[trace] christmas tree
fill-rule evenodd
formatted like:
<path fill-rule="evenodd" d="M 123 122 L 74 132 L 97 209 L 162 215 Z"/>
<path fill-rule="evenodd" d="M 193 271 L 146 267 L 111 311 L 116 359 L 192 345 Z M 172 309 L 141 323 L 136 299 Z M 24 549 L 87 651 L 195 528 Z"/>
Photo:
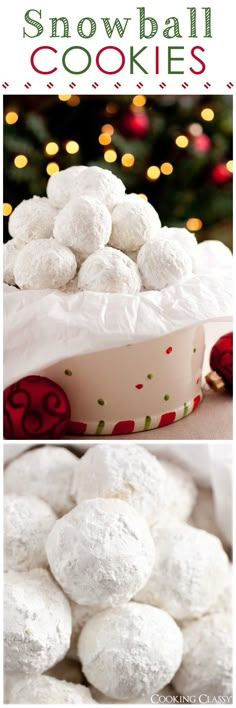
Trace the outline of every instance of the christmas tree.
<path fill-rule="evenodd" d="M 195 232 L 199 241 L 209 238 L 221 240 L 231 248 L 232 238 L 232 98 L 228 96 L 142 96 L 80 96 L 75 95 L 59 96 L 5 96 L 4 104 L 4 240 L 8 239 L 7 218 L 16 204 L 34 194 L 45 195 L 48 177 L 55 171 L 77 164 L 96 165 L 111 170 L 124 181 L 128 192 L 136 192 L 150 201 L 157 210 L 163 225 L 187 226 L 189 230 Z"/>

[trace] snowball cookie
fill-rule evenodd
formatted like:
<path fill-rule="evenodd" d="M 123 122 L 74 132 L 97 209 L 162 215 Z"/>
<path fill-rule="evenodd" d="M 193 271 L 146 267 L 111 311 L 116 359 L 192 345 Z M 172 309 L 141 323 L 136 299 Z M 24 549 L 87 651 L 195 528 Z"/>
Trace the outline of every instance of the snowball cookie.
<path fill-rule="evenodd" d="M 49 179 L 47 185 L 47 194 L 50 204 L 58 209 L 62 209 L 66 205 L 73 195 L 76 190 L 78 182 L 83 171 L 87 170 L 87 166 L 73 166 L 52 174 Z"/>
<path fill-rule="evenodd" d="M 92 445 L 80 459 L 80 473 L 75 479 L 74 495 L 78 504 L 84 500 L 98 497 L 113 498 L 118 498 L 128 502 L 140 514 L 145 517 L 149 525 L 166 523 L 169 519 L 176 518 L 185 520 L 190 514 L 195 502 L 197 491 L 194 483 L 187 473 L 176 466 L 165 462 L 161 463 L 144 447 L 139 445 L 111 444 Z"/>
<path fill-rule="evenodd" d="M 229 561 L 218 538 L 204 531 L 179 522 L 168 527 L 164 527 L 155 533 L 156 556 L 155 566 L 146 586 L 135 596 L 138 601 L 161 607 L 177 620 L 196 618 L 207 612 L 215 602 L 226 584 Z"/>
<path fill-rule="evenodd" d="M 49 705 L 54 704 L 95 704 L 90 691 L 87 687 L 47 676 L 38 674 L 33 676 L 22 676 L 14 681 L 9 691 L 10 704 L 45 704 Z"/>
<path fill-rule="evenodd" d="M 78 652 L 82 665 L 82 669 L 88 681 L 105 695 L 118 699 L 139 698 L 150 696 L 168 684 L 172 679 L 180 665 L 182 657 L 182 633 L 172 618 L 165 612 L 156 608 L 132 602 L 116 609 L 109 609 L 99 613 L 89 620 L 81 632 L 78 644 Z"/>
<path fill-rule="evenodd" d="M 17 239 L 12 239 L 3 245 L 3 282 L 9 285 L 15 285 L 14 269 L 14 265 L 18 254 L 21 249 L 25 244 L 21 240 Z"/>
<path fill-rule="evenodd" d="M 26 242 L 37 239 L 47 239 L 52 237 L 54 221 L 57 213 L 57 211 L 52 205 L 46 197 L 33 196 L 32 198 L 23 201 L 14 209 L 9 218 L 8 226 L 9 232 L 12 238 L 20 239 Z"/>
<path fill-rule="evenodd" d="M 79 473 L 80 461 L 74 454 L 62 446 L 50 445 L 45 445 L 41 447 L 32 448 L 10 462 L 6 468 L 4 487 L 5 493 L 10 494 L 14 493 L 23 496 L 34 495 L 39 497 L 49 504 L 53 509 L 57 515 L 61 516 L 71 510 L 75 504 L 75 500 L 72 491 L 74 484 L 74 477 Z"/>
<path fill-rule="evenodd" d="M 16 284 L 22 289 L 32 289 L 59 288 L 63 286 L 73 278 L 77 269 L 76 259 L 72 251 L 55 241 L 56 240 L 52 238 L 47 240 L 39 239 L 31 242 L 24 246 L 17 256 L 13 270 Z"/>
<path fill-rule="evenodd" d="M 191 275 L 192 271 L 192 264 L 190 256 L 186 253 L 180 244 L 171 240 L 157 239 L 144 244 L 140 250 L 137 259 L 137 264 L 141 274 L 143 286 L 148 290 L 160 290 L 166 287 L 181 281 Z"/>
<path fill-rule="evenodd" d="M 125 502 L 117 499 L 93 499 L 82 502 L 64 517 L 56 522 L 46 541 L 46 550 L 50 567 L 54 576 L 65 592 L 73 601 L 83 605 L 105 607 L 118 605 L 129 600 L 145 585 L 153 567 L 155 555 L 154 543 L 145 520 L 140 517 L 132 507 Z"/>
<path fill-rule="evenodd" d="M 69 602 L 48 572 L 42 568 L 18 573 L 12 570 L 5 573 L 4 602 L 4 626 L 5 666 L 6 670 L 11 672 L 36 673 L 45 671 L 64 657 L 70 645 L 71 625 L 71 614 Z"/>
<path fill-rule="evenodd" d="M 54 678 L 71 682 L 76 684 L 81 683 L 83 679 L 79 662 L 78 661 L 73 661 L 67 657 L 59 662 L 46 672 L 45 671 L 45 675 L 54 677 Z"/>
<path fill-rule="evenodd" d="M 173 241 L 176 243 L 178 243 L 191 258 L 194 263 L 198 249 L 198 243 L 195 234 L 191 232 L 184 228 L 169 227 L 165 226 L 160 229 L 159 236 L 162 238 Z"/>
<path fill-rule="evenodd" d="M 111 231 L 111 216 L 107 208 L 96 198 L 83 196 L 79 197 L 75 197 L 59 212 L 55 221 L 53 235 L 56 240 L 75 251 L 77 259 L 80 253 L 82 259 L 86 257 L 98 249 L 103 247 L 108 243 Z"/>
<path fill-rule="evenodd" d="M 133 194 L 124 197 L 123 201 L 115 207 L 112 213 L 112 232 L 110 240 L 110 245 L 125 251 L 136 251 L 145 243 L 155 238 L 160 228 L 161 224 L 158 214 L 151 204 L 137 195 Z"/>
<path fill-rule="evenodd" d="M 78 638 L 81 631 L 83 627 L 90 618 L 99 611 L 102 609 L 99 607 L 80 605 L 72 601 L 71 601 L 72 627 L 71 641 L 69 650 L 67 656 L 71 659 L 77 660 L 77 648 Z"/>
<path fill-rule="evenodd" d="M 54 512 L 46 502 L 35 496 L 18 496 L 13 494 L 4 496 L 4 557 L 6 569 L 11 569 L 19 571 L 48 566 L 45 548 L 45 541 L 57 518 Z"/>
<path fill-rule="evenodd" d="M 92 686 L 89 686 L 93 697 L 97 703 L 104 704 L 110 703 L 112 704 L 119 703 L 123 703 L 127 704 L 127 699 L 123 700 L 116 699 L 112 699 L 108 696 L 106 696 L 102 693 Z M 169 703 L 174 701 L 156 701 L 157 694 L 154 693 L 153 696 L 150 696 L 139 698 L 136 697 L 131 700 L 129 700 L 129 704 L 151 704 L 163 702 L 164 703 L 169 702 Z M 158 697 L 167 697 L 169 698 L 176 695 L 170 684 L 164 688 L 158 692 Z"/>
<path fill-rule="evenodd" d="M 223 590 L 217 598 L 216 603 L 209 609 L 208 613 L 223 612 L 233 615 L 233 567 L 232 563 L 229 563 L 229 569 L 226 581 L 226 585 L 225 585 Z"/>
<path fill-rule="evenodd" d="M 204 694 L 208 700 L 204 702 L 211 703 L 216 697 L 225 696 L 232 696 L 232 618 L 228 615 L 224 613 L 220 613 L 213 615 L 207 615 L 198 620 L 187 623 L 183 629 L 184 647 L 183 661 L 179 670 L 172 681 L 177 692 L 183 696 L 195 696 L 197 704 L 200 696 Z M 212 702 L 219 702 L 215 700 Z"/>
<path fill-rule="evenodd" d="M 95 166 L 91 166 L 81 173 L 76 188 L 76 194 L 81 195 L 95 197 L 107 207 L 110 212 L 123 198 L 125 193 L 125 187 L 122 181 L 111 172 L 110 170 Z"/>
<path fill-rule="evenodd" d="M 78 276 L 78 286 L 80 290 L 88 290 L 97 292 L 124 293 L 135 294 L 139 292 L 141 288 L 141 279 L 136 264 L 123 253 L 110 247 L 96 251 L 92 254 L 82 263 Z"/>

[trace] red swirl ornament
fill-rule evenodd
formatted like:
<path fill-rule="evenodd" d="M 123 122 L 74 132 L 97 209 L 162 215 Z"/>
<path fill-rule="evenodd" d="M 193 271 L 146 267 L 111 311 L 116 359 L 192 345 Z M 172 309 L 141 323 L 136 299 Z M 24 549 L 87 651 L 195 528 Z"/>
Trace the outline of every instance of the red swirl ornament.
<path fill-rule="evenodd" d="M 60 439 L 65 433 L 71 414 L 69 401 L 63 389 L 56 383 L 45 377 L 33 375 L 24 378 L 5 389 L 4 394 L 4 435 L 5 439 Z"/>
<path fill-rule="evenodd" d="M 210 365 L 211 369 L 217 373 L 223 380 L 226 388 L 230 392 L 232 392 L 233 384 L 233 333 L 231 332 L 224 335 L 216 342 L 211 351 L 210 358 Z"/>

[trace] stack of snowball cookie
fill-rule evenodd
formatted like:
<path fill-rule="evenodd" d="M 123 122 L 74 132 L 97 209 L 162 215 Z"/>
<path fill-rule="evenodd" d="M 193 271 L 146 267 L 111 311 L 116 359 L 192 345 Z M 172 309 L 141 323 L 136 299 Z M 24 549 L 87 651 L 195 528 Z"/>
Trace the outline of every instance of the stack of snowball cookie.
<path fill-rule="evenodd" d="M 136 294 L 142 289 L 159 290 L 172 285 L 190 276 L 195 266 L 198 245 L 195 235 L 185 229 L 162 227 L 158 214 L 151 204 L 136 194 L 126 195 L 124 183 L 110 171 L 96 166 L 74 166 L 53 174 L 48 180 L 46 197 L 35 196 L 20 203 L 11 214 L 9 220 L 9 232 L 12 238 L 4 247 L 4 281 L 10 285 L 16 285 L 21 289 L 34 289 L 51 288 L 69 291 L 88 291 Z"/>
<path fill-rule="evenodd" d="M 206 525 L 198 490 L 187 471 L 165 460 L 159 460 L 141 445 L 101 445 L 89 447 L 80 459 L 64 447 L 44 446 L 27 451 L 9 463 L 5 472 L 5 632 L 6 702 L 11 704 L 152 703 L 164 702 L 164 697 L 193 696 L 205 695 L 210 699 L 231 696 L 231 565 L 212 521 L 212 533 L 198 527 Z"/>

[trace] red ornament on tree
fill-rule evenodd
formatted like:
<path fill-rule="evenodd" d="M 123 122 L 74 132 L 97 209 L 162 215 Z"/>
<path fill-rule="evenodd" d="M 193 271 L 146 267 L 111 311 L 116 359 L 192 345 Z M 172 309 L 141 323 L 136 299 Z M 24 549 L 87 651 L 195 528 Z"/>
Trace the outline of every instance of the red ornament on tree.
<path fill-rule="evenodd" d="M 214 371 L 224 380 L 225 387 L 228 391 L 232 392 L 233 384 L 233 333 L 231 332 L 224 335 L 216 342 L 211 351 L 210 358 L 210 364 L 212 371 Z"/>
<path fill-rule="evenodd" d="M 224 163 L 220 163 L 220 164 L 214 166 L 211 173 L 212 178 L 214 182 L 220 184 L 228 181 L 232 178 L 232 174 L 229 171 Z"/>
<path fill-rule="evenodd" d="M 59 439 L 65 433 L 70 417 L 70 405 L 67 396 L 60 386 L 46 377 L 32 375 L 24 378 L 5 389 L 4 394 L 4 438 L 9 439 Z"/>
<path fill-rule="evenodd" d="M 145 110 L 142 109 L 134 112 L 130 111 L 124 112 L 120 119 L 120 123 L 119 127 L 122 134 L 127 137 L 134 138 L 141 138 L 145 137 L 148 131 L 149 127 L 149 120 L 147 114 Z"/>
<path fill-rule="evenodd" d="M 201 135 L 197 136 L 193 139 L 193 145 L 196 151 L 197 152 L 201 152 L 203 153 L 208 152 L 211 146 L 211 141 L 209 137 L 206 134 L 202 133 Z"/>

